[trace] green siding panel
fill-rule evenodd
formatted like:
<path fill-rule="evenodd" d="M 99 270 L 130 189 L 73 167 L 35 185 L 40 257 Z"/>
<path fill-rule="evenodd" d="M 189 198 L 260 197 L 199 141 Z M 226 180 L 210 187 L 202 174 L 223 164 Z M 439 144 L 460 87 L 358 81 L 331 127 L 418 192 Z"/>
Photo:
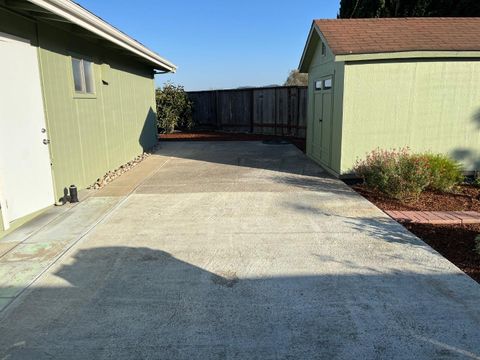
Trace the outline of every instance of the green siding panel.
<path fill-rule="evenodd" d="M 414 151 L 432 151 L 448 154 L 463 162 L 466 171 L 480 169 L 480 73 L 480 61 L 431 61 L 368 63 L 353 63 L 345 65 L 345 76 L 341 173 L 349 173 L 356 160 L 375 148 L 392 148 L 409 147 Z"/>
<path fill-rule="evenodd" d="M 64 188 L 75 183 L 80 190 L 91 184 L 99 177 L 132 159 L 157 143 L 153 69 L 121 51 L 106 46 L 105 42 L 94 40 L 90 41 L 76 35 L 83 30 L 59 23 L 55 26 L 23 16 L 4 8 L 0 4 L 0 31 L 30 40 L 33 46 L 37 45 L 47 127 L 47 134 L 50 140 L 50 151 L 56 198 L 62 197 Z M 94 71 L 96 95 L 88 98 L 76 96 L 74 92 L 71 59 L 72 54 L 84 57 L 94 62 Z M 5 233 L 0 212 L 0 236 Z"/>
<path fill-rule="evenodd" d="M 340 173 L 340 152 L 342 136 L 342 115 L 344 70 L 344 62 L 334 62 L 334 57 L 327 45 L 327 51 L 324 57 L 321 53 L 321 43 L 319 43 L 310 63 L 308 92 L 307 135 L 306 141 L 307 143 L 307 155 L 311 157 L 316 161 L 321 164 L 334 174 Z M 326 164 L 322 163 L 321 159 L 315 157 L 312 152 L 312 143 L 320 139 L 313 139 L 312 122 L 314 119 L 314 103 L 315 81 L 323 77 L 333 75 L 333 98 L 332 117 L 331 140 L 331 164 Z"/>
<path fill-rule="evenodd" d="M 152 69 L 105 48 L 75 37 L 70 33 L 41 23 L 38 27 L 39 41 L 39 55 L 42 75 L 45 107 L 46 111 L 56 195 L 60 198 L 63 194 L 63 189 L 74 183 L 81 189 L 89 185 L 108 171 L 118 167 L 154 145 L 156 140 L 154 86 Z M 74 93 L 71 55 L 82 57 L 94 61 L 95 96 L 79 96 Z"/>

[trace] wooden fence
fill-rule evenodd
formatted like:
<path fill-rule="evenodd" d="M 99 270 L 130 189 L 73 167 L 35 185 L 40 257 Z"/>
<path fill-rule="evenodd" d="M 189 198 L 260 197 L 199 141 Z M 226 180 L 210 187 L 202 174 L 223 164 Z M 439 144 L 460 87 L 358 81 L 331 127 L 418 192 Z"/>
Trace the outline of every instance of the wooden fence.
<path fill-rule="evenodd" d="M 205 91 L 196 91 L 188 92 L 188 96 L 193 103 L 193 119 L 197 128 L 205 128 L 236 132 L 247 132 L 259 134 L 290 136 L 305 138 L 306 134 L 307 100 L 307 87 L 289 86 L 287 87 L 274 87 Z"/>

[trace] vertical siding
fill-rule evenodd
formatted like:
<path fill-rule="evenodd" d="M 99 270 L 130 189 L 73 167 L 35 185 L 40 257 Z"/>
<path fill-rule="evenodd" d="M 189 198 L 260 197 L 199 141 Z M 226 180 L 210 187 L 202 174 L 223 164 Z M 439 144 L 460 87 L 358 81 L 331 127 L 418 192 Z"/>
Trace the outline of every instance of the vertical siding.
<path fill-rule="evenodd" d="M 156 143 L 154 86 L 152 70 L 143 65 L 135 63 L 95 45 L 74 37 L 71 33 L 61 31 L 45 24 L 39 24 L 39 54 L 42 74 L 44 97 L 54 177 L 57 198 L 63 195 L 63 189 L 71 184 L 76 184 L 80 189 L 86 187 L 107 172 L 128 161 Z M 71 54 L 82 56 L 94 61 L 95 97 L 77 97 L 73 90 L 73 79 L 71 65 Z"/>
<path fill-rule="evenodd" d="M 63 188 L 73 184 L 83 188 L 92 183 L 109 170 L 114 169 L 141 153 L 144 148 L 152 147 L 156 142 L 154 83 L 152 69 L 100 44 L 87 41 L 74 35 L 68 26 L 54 27 L 19 15 L 0 6 L 0 31 L 30 40 L 31 44 L 38 47 L 38 52 L 48 136 L 51 141 L 50 148 L 56 198 L 63 196 Z M 73 83 L 70 52 L 92 58 L 95 63 L 94 68 L 96 97 L 87 99 L 76 98 L 73 89 Z M 0 212 L 0 237 L 5 233 Z M 101 80 L 108 80 L 108 85 L 103 84 Z"/>
<path fill-rule="evenodd" d="M 480 62 L 474 61 L 439 61 L 367 63 L 348 64 L 345 68 L 345 95 L 343 121 L 342 172 L 349 173 L 356 160 L 375 148 L 409 147 L 414 151 L 434 151 L 448 154 L 463 162 L 466 170 L 472 170 L 480 168 L 480 79 Z"/>
<path fill-rule="evenodd" d="M 326 167 L 331 171 L 337 174 L 340 173 L 340 156 L 342 137 L 342 110 L 343 100 L 344 62 L 334 62 L 334 55 L 328 47 L 325 57 L 321 53 L 321 43 L 319 42 L 313 56 L 309 70 L 308 100 L 307 115 L 307 154 L 322 165 Z M 314 101 L 315 81 L 323 77 L 333 75 L 333 94 L 331 138 L 331 146 L 330 150 L 331 156 L 331 164 L 326 164 L 322 163 L 321 159 L 315 157 L 312 151 L 312 142 L 321 140 L 313 137 L 314 105 Z"/>

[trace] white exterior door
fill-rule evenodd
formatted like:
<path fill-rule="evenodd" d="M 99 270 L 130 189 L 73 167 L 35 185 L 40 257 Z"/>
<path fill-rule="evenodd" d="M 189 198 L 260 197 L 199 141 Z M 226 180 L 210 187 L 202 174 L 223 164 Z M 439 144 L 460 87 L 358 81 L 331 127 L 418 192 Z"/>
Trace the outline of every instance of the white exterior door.
<path fill-rule="evenodd" d="M 0 33 L 0 202 L 3 220 L 7 224 L 14 220 L 44 208 L 54 203 L 54 195 L 50 161 L 40 78 L 37 50 L 30 42 L 4 33 Z"/>

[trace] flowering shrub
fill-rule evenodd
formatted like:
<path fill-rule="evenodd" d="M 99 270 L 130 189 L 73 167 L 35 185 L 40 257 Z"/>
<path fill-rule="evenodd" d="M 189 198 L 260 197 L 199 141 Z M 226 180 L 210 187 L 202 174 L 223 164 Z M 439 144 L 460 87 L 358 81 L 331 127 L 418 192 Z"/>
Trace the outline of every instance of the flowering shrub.
<path fill-rule="evenodd" d="M 399 150 L 383 150 L 377 149 L 368 154 L 365 160 L 358 161 L 354 168 L 355 173 L 363 178 L 366 185 L 396 199 L 405 200 L 418 197 L 422 191 L 428 188 L 439 191 L 448 191 L 463 180 L 462 169 L 459 163 L 442 154 L 424 153 L 426 154 L 411 154 L 407 147 Z"/>
<path fill-rule="evenodd" d="M 377 149 L 368 154 L 365 160 L 359 161 L 355 165 L 354 170 L 357 175 L 363 178 L 366 185 L 383 193 L 391 197 L 401 200 L 406 200 L 418 197 L 420 194 L 429 184 L 430 175 L 428 158 L 423 155 L 416 155 L 410 154 L 407 148 L 397 150 L 383 150 Z"/>
<path fill-rule="evenodd" d="M 463 181 L 464 177 L 462 174 L 462 168 L 460 164 L 446 155 L 428 153 L 424 155 L 428 159 L 430 174 L 430 182 L 428 187 L 433 190 L 444 191 L 450 191 L 454 186 Z"/>

